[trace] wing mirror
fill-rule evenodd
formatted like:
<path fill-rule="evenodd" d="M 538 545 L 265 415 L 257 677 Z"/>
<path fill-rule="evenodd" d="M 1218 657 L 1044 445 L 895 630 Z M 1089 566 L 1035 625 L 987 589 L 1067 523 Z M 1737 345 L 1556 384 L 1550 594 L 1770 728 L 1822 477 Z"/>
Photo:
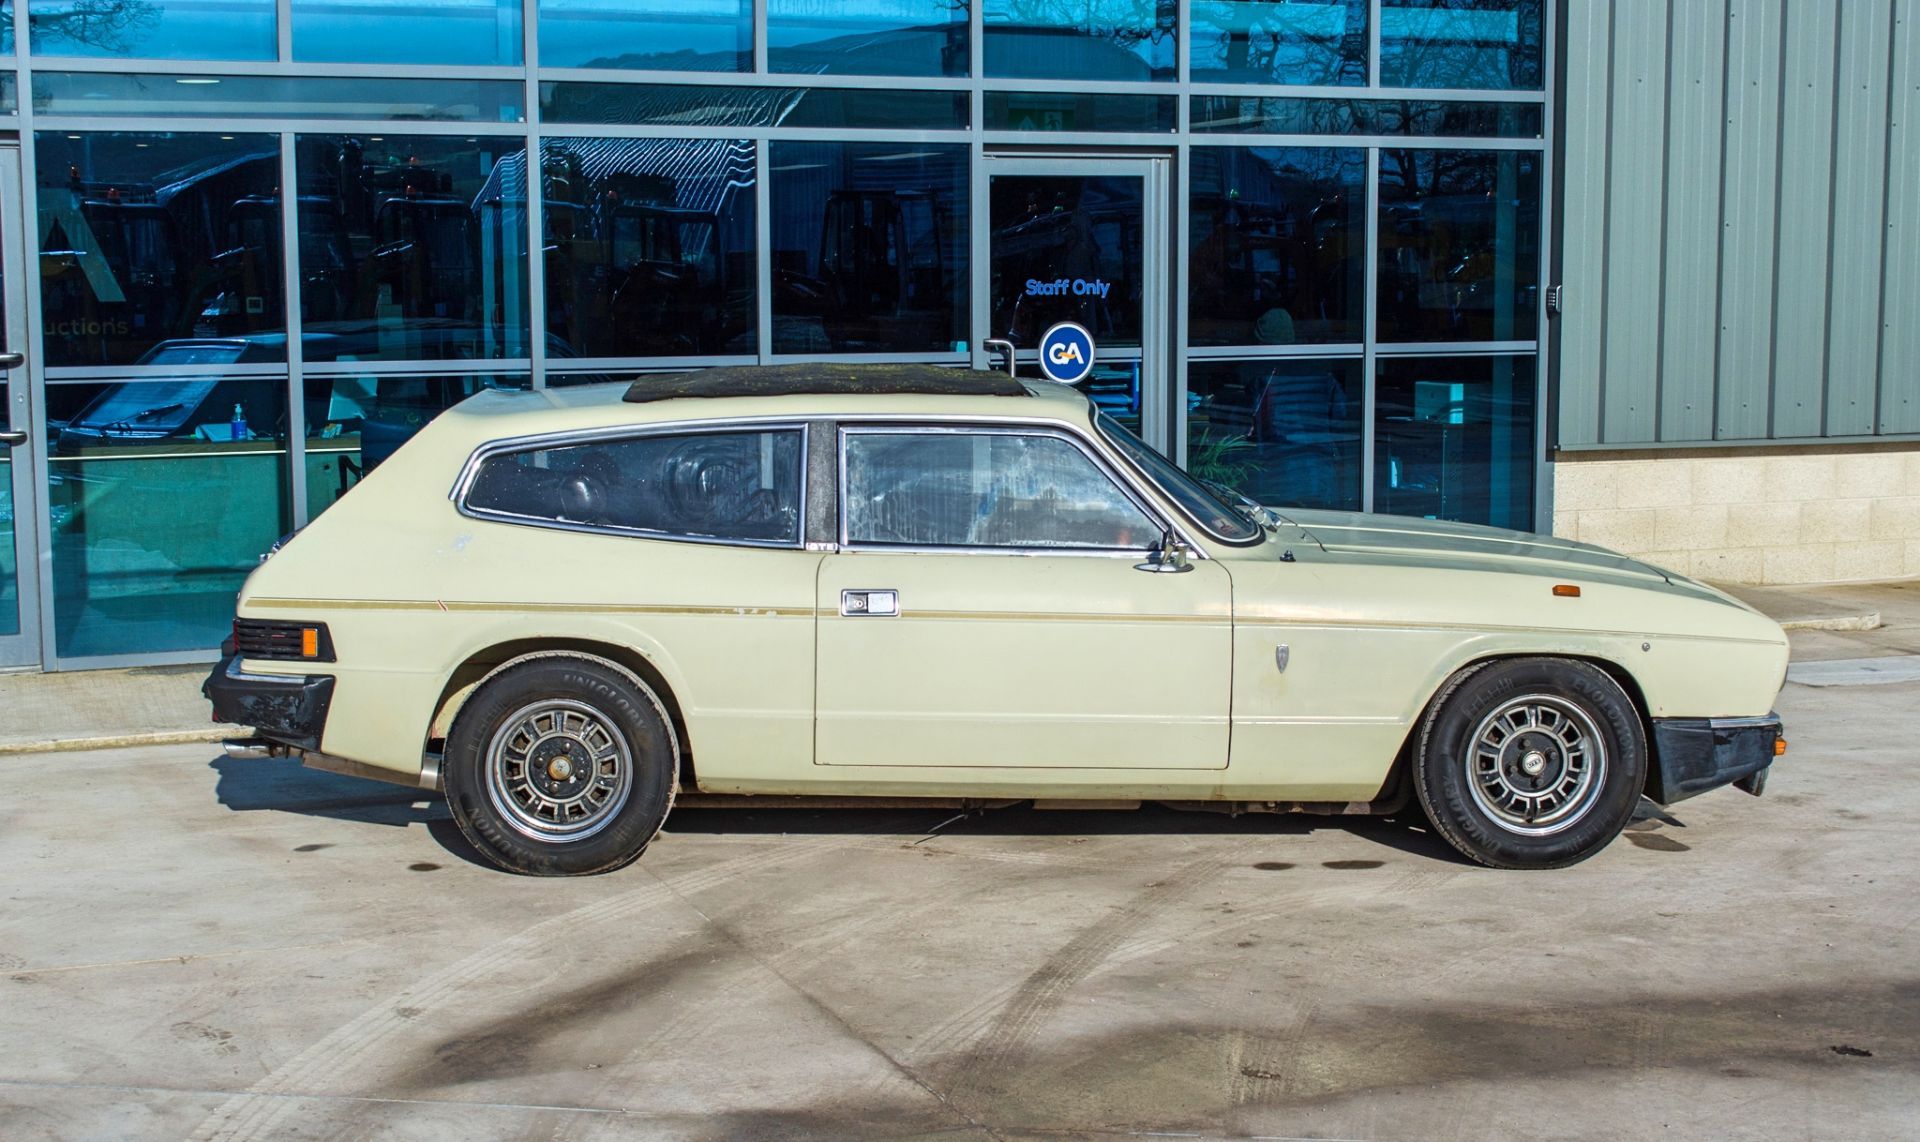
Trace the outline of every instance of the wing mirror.
<path fill-rule="evenodd" d="M 1158 544 L 1150 550 L 1146 561 L 1135 565 L 1136 570 L 1158 573 L 1180 573 L 1192 570 L 1193 549 L 1169 533 L 1164 534 Z"/>

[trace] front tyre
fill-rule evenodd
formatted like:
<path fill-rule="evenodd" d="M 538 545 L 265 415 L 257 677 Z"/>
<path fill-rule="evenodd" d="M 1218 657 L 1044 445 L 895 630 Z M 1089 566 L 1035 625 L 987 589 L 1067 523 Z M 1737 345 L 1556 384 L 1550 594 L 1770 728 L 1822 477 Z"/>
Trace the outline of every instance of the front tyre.
<path fill-rule="evenodd" d="M 570 656 L 534 658 L 506 668 L 485 681 L 462 708 L 447 742 L 442 776 L 453 817 L 466 838 L 491 861 L 510 871 L 533 875 L 582 875 L 615 870 L 635 860 L 659 831 L 673 800 L 678 757 L 671 724 L 656 696 L 633 676 L 604 660 Z"/>
<path fill-rule="evenodd" d="M 1546 658 L 1501 660 L 1465 670 L 1451 679 L 1423 720 L 1414 763 L 1415 790 L 1435 830 L 1459 851 L 1477 862 L 1500 868 L 1558 868 L 1582 861 L 1609 843 L 1629 822 L 1647 778 L 1647 748 L 1642 721 L 1630 697 L 1606 672 L 1580 661 Z"/>

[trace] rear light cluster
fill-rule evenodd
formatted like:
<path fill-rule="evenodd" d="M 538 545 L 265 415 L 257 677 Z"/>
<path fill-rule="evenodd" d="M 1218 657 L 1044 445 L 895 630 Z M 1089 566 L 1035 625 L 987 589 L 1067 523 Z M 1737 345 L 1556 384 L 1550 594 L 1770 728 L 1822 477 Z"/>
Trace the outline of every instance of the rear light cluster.
<path fill-rule="evenodd" d="M 239 618 L 234 622 L 233 639 L 234 650 L 240 657 L 252 659 L 335 662 L 334 648 L 326 624 L 285 622 Z"/>

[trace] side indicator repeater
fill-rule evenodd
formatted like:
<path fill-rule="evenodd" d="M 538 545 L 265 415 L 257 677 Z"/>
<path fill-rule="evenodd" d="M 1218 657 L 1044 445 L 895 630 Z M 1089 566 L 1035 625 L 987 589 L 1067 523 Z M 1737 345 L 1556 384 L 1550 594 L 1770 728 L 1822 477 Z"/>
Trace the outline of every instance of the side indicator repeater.
<path fill-rule="evenodd" d="M 1581 589 L 1578 585 L 1564 584 L 1556 584 L 1551 588 L 1553 596 L 1568 598 L 1581 598 Z"/>

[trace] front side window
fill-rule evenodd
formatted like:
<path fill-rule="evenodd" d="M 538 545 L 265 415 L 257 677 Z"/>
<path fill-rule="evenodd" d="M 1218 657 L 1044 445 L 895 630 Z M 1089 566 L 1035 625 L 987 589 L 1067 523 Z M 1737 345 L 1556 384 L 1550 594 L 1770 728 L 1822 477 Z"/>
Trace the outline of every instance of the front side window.
<path fill-rule="evenodd" d="M 799 546 L 801 541 L 803 432 L 798 428 L 770 430 L 667 433 L 562 445 L 497 454 L 484 459 L 462 502 L 469 512 L 521 522 L 566 525 L 689 540 Z"/>
<path fill-rule="evenodd" d="M 848 543 L 918 547 L 1145 550 L 1159 539 L 1162 529 L 1085 453 L 1065 439 L 1052 435 L 984 432 L 873 432 L 848 433 L 843 442 L 845 532 Z"/>

